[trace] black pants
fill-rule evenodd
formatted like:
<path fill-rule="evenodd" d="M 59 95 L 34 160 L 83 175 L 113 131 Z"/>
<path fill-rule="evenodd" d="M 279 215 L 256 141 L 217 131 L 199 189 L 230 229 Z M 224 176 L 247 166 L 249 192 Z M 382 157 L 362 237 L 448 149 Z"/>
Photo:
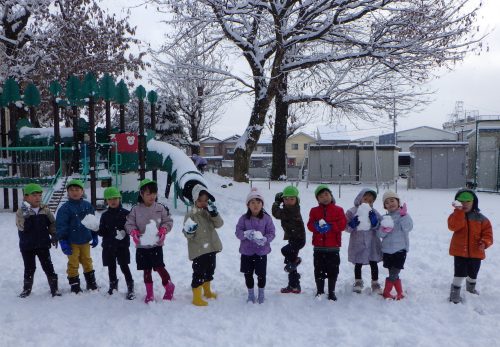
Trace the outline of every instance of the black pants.
<path fill-rule="evenodd" d="M 314 262 L 314 272 L 317 290 L 320 294 L 324 293 L 324 283 L 325 279 L 328 279 L 328 288 L 329 292 L 334 292 L 337 279 L 339 271 L 340 259 L 338 251 L 331 251 L 319 250 L 315 249 L 313 254 Z"/>
<path fill-rule="evenodd" d="M 481 263 L 481 259 L 475 258 L 468 258 L 456 256 L 454 258 L 454 277 L 469 277 L 472 279 L 477 279 L 477 276 L 480 269 Z"/>
<path fill-rule="evenodd" d="M 193 271 L 191 287 L 196 288 L 208 281 L 212 281 L 216 266 L 216 252 L 211 252 L 200 256 L 193 259 L 192 267 Z"/>
<path fill-rule="evenodd" d="M 281 251 L 283 255 L 285 257 L 284 261 L 286 265 L 287 264 L 291 262 L 295 262 L 298 256 L 300 250 L 304 247 L 305 243 L 305 239 L 296 239 L 292 240 L 288 240 L 288 244 L 283 247 L 282 247 Z"/>
<path fill-rule="evenodd" d="M 378 276 L 379 272 L 378 269 L 378 265 L 376 261 L 370 261 L 369 263 L 371 271 L 371 277 L 372 281 L 378 281 Z M 354 269 L 355 279 L 362 279 L 362 268 L 363 264 L 356 263 Z"/>
<path fill-rule="evenodd" d="M 258 288 L 265 288 L 266 282 L 267 259 L 267 255 L 261 255 L 263 256 L 255 255 L 250 256 L 246 255 L 241 255 L 241 259 L 240 272 L 244 273 L 245 281 L 247 288 L 250 289 L 254 288 L 254 281 L 253 274 L 255 273 L 257 276 L 257 282 Z"/>
<path fill-rule="evenodd" d="M 48 278 L 53 278 L 58 276 L 55 273 L 53 265 L 51 260 L 49 248 L 42 248 L 38 249 L 30 250 L 25 250 L 21 251 L 23 259 L 24 265 L 24 281 L 33 281 L 33 277 L 36 269 L 36 257 L 38 257 L 41 266 L 43 270 Z"/>

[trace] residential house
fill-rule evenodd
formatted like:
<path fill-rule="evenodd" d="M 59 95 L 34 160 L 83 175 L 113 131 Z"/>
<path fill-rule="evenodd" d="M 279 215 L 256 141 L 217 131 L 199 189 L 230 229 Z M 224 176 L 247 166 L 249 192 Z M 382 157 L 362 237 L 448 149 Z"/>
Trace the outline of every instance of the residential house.
<path fill-rule="evenodd" d="M 301 166 L 308 153 L 308 148 L 310 144 L 316 143 L 316 138 L 302 132 L 300 132 L 290 136 L 286 142 L 286 150 L 288 161 L 288 166 Z"/>

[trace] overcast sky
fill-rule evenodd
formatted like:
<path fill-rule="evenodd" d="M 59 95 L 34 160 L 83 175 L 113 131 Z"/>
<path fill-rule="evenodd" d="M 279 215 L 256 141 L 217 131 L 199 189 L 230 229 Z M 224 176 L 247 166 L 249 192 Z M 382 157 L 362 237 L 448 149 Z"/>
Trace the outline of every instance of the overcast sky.
<path fill-rule="evenodd" d="M 478 21 L 485 32 L 491 32 L 485 40 L 484 45 L 489 47 L 489 51 L 482 53 L 478 56 L 470 55 L 451 72 L 439 72 L 440 78 L 429 83 L 429 88 L 436 91 L 433 97 L 433 102 L 422 111 L 399 117 L 397 129 L 402 130 L 424 125 L 441 128 L 443 122 L 447 121 L 454 109 L 457 101 L 463 101 L 465 110 L 477 110 L 482 115 L 500 114 L 500 0 L 483 0 L 483 6 L 479 13 Z M 142 1 L 136 0 L 103 0 L 102 4 L 120 17 L 125 15 L 126 11 L 130 11 L 130 23 L 137 27 L 136 34 L 138 38 L 151 44 L 152 47 L 158 47 L 162 44 L 165 25 L 160 22 L 166 16 L 157 11 L 155 6 L 133 7 Z M 242 99 L 225 106 L 225 115 L 213 130 L 213 135 L 220 138 L 224 138 L 234 134 L 241 134 L 244 130 L 249 118 L 251 107 L 251 99 Z M 310 125 L 304 131 L 310 134 L 318 127 L 325 137 L 349 137 L 353 139 L 366 136 L 392 132 L 392 122 L 384 117 L 379 124 L 359 124 L 357 130 L 350 126 L 346 128 L 342 125 L 326 125 L 320 121 Z M 149 90 L 150 86 L 144 79 L 143 83 Z M 381 123 L 385 123 L 384 128 L 380 129 Z"/>

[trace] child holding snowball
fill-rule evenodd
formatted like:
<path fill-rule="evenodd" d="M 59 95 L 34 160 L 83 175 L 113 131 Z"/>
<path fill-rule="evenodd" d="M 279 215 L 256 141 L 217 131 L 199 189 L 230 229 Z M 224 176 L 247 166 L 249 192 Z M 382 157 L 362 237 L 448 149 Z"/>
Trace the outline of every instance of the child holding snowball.
<path fill-rule="evenodd" d="M 320 184 L 315 190 L 315 195 L 319 206 L 311 208 L 307 227 L 313 234 L 312 242 L 314 247 L 314 273 L 317 290 L 316 297 L 320 298 L 324 293 L 325 279 L 328 279 L 328 300 L 336 301 L 335 287 L 339 271 L 340 260 L 339 253 L 341 245 L 341 232 L 346 228 L 346 220 L 344 210 L 336 204 L 331 191 L 328 186 L 324 184 Z"/>
<path fill-rule="evenodd" d="M 66 187 L 68 196 L 68 201 L 63 204 L 58 210 L 56 218 L 56 234 L 64 254 L 68 256 L 67 273 L 71 291 L 77 294 L 81 292 L 80 282 L 78 269 L 80 264 L 82 264 L 85 278 L 87 285 L 87 290 L 97 290 L 97 287 L 90 250 L 90 243 L 93 249 L 98 245 L 98 236 L 96 232 L 98 228 L 99 224 L 94 215 L 95 211 L 92 205 L 87 201 L 83 199 L 84 189 L 84 185 L 82 181 L 73 179 L 68 182 Z"/>
<path fill-rule="evenodd" d="M 131 212 L 121 206 L 121 192 L 115 187 L 109 187 L 104 190 L 104 195 L 108 208 L 101 216 L 98 235 L 102 237 L 102 256 L 103 266 L 107 266 L 110 285 L 108 292 L 111 296 L 118 288 L 118 280 L 116 272 L 118 263 L 127 283 L 127 299 L 132 301 L 135 297 L 134 290 L 134 283 L 129 266 L 130 260 L 130 253 L 129 249 L 130 243 L 130 237 L 125 231 L 126 217 Z"/>
<path fill-rule="evenodd" d="M 448 218 L 448 229 L 453 232 L 450 244 L 449 254 L 454 256 L 454 277 L 451 287 L 450 296 L 449 300 L 456 304 L 462 301 L 460 292 L 464 279 L 466 279 L 466 290 L 473 294 L 478 294 L 475 288 L 477 277 L 481 264 L 481 260 L 485 259 L 485 250 L 493 244 L 493 232 L 491 223 L 480 211 L 478 205 L 478 199 L 476 195 L 472 190 L 466 189 L 461 189 L 455 195 L 455 200 L 453 203 L 454 211 Z"/>
<path fill-rule="evenodd" d="M 399 196 L 394 192 L 389 190 L 383 194 L 383 201 L 384 207 L 387 211 L 382 220 L 379 228 L 377 234 L 382 240 L 383 266 L 389 270 L 389 275 L 386 279 L 383 295 L 385 299 L 395 299 L 399 300 L 404 298 L 401 280 L 399 277 L 400 270 L 404 269 L 404 264 L 406 259 L 406 255 L 409 250 L 409 233 L 413 227 L 413 222 L 407 211 L 406 202 L 401 206 Z M 391 292 L 394 287 L 398 295 L 392 296 Z"/>
<path fill-rule="evenodd" d="M 191 285 L 193 293 L 193 297 L 192 304 L 198 306 L 207 306 L 208 304 L 202 297 L 202 290 L 205 297 L 215 299 L 217 295 L 211 290 L 211 283 L 215 271 L 216 263 L 216 254 L 222 250 L 222 243 L 217 233 L 216 228 L 222 227 L 223 221 L 215 205 L 215 198 L 210 194 L 206 188 L 197 183 L 192 190 L 192 195 L 194 203 L 191 209 L 185 216 L 184 223 L 183 232 L 188 241 L 188 253 L 189 259 L 193 262 L 192 266 L 193 272 Z"/>
<path fill-rule="evenodd" d="M 353 292 L 359 293 L 363 290 L 362 270 L 362 266 L 369 264 L 371 271 L 371 289 L 373 293 L 382 294 L 380 285 L 378 281 L 378 264 L 382 259 L 381 242 L 376 234 L 381 216 L 377 210 L 373 208 L 373 204 L 377 197 L 377 193 L 373 190 L 366 188 L 361 190 L 354 200 L 354 207 L 350 208 L 346 213 L 347 225 L 346 232 L 350 233 L 348 252 L 348 261 L 355 265 L 354 269 L 355 281 L 353 285 Z"/>
<path fill-rule="evenodd" d="M 257 303 L 262 304 L 265 299 L 264 290 L 266 283 L 267 255 L 271 252 L 270 242 L 275 238 L 275 228 L 271 217 L 263 210 L 264 202 L 264 197 L 257 188 L 253 188 L 246 198 L 247 212 L 241 216 L 236 226 L 236 236 L 240 241 L 240 248 L 241 258 L 240 271 L 244 273 L 248 294 L 247 302 L 255 303 L 254 282 L 253 273 L 257 275 L 258 294 Z"/>
<path fill-rule="evenodd" d="M 165 289 L 163 300 L 172 300 L 175 287 L 171 280 L 170 276 L 165 267 L 163 260 L 163 246 L 166 234 L 172 229 L 173 221 L 166 207 L 156 202 L 157 199 L 158 187 L 156 182 L 149 179 L 145 179 L 140 182 L 139 191 L 138 204 L 134 206 L 127 217 L 125 228 L 126 232 L 131 236 L 133 241 L 136 246 L 136 256 L 137 270 L 144 270 L 144 280 L 146 291 L 145 304 L 154 300 L 154 296 L 152 274 L 152 270 L 157 271 L 162 280 L 162 284 Z"/>

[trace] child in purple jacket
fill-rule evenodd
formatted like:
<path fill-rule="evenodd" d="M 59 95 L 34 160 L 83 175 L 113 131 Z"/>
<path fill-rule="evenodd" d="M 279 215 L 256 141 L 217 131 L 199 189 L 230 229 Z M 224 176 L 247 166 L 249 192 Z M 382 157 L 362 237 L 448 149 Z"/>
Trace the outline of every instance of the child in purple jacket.
<path fill-rule="evenodd" d="M 257 188 L 253 188 L 246 198 L 246 202 L 248 209 L 246 213 L 240 217 L 236 227 L 236 237 L 241 240 L 239 250 L 241 254 L 241 260 L 240 271 L 245 275 L 245 281 L 248 291 L 248 295 L 247 302 L 255 303 L 254 282 L 253 274 L 257 274 L 258 296 L 257 300 L 260 305 L 264 302 L 264 290 L 266 282 L 267 254 L 271 252 L 270 242 L 275 238 L 275 228 L 271 217 L 267 214 L 263 208 L 264 204 L 264 198 Z"/>

